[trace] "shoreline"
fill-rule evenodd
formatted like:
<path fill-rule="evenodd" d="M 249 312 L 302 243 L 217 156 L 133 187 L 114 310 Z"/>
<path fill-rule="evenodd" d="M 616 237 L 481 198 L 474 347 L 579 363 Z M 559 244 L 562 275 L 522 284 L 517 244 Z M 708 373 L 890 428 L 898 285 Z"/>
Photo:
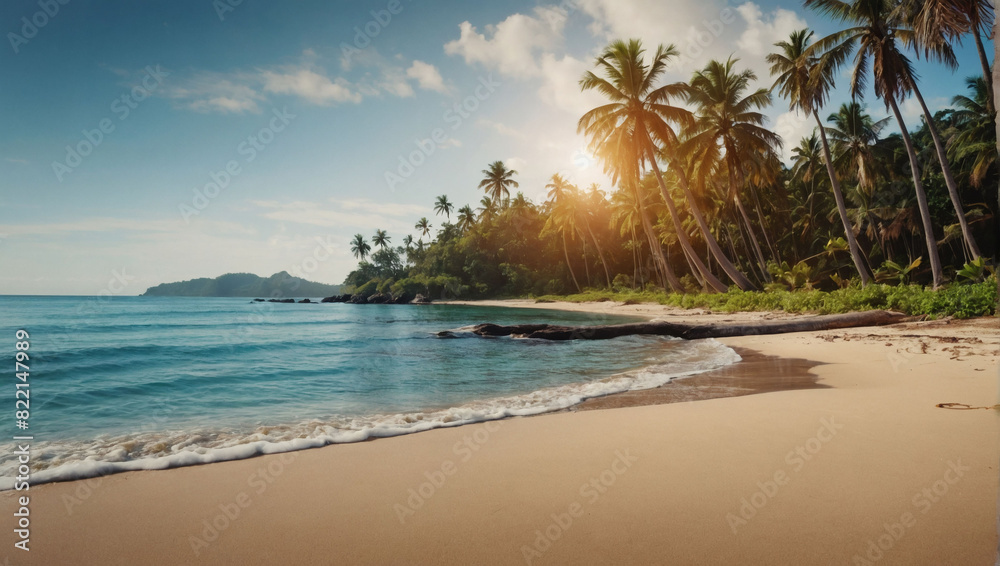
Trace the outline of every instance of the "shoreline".
<path fill-rule="evenodd" d="M 948 401 L 986 407 L 996 403 L 999 330 L 992 319 L 906 323 L 897 326 L 720 339 L 729 346 L 783 359 L 813 359 L 816 388 L 785 389 L 765 395 L 728 396 L 700 401 L 559 412 L 456 427 L 364 442 L 164 471 L 128 472 L 91 480 L 48 484 L 31 490 L 32 551 L 14 555 L 18 564 L 78 563 L 81 557 L 107 564 L 330 563 L 409 563 L 458 564 L 741 563 L 794 564 L 824 562 L 896 564 L 992 564 L 997 548 L 998 411 L 951 411 L 934 406 Z M 596 303 L 566 309 L 675 317 L 667 306 Z M 802 315 L 682 312 L 685 319 L 724 322 Z M 16 492 L 0 493 L 0 513 L 17 511 Z M 558 308 L 561 304 L 528 304 L 529 308 Z"/>

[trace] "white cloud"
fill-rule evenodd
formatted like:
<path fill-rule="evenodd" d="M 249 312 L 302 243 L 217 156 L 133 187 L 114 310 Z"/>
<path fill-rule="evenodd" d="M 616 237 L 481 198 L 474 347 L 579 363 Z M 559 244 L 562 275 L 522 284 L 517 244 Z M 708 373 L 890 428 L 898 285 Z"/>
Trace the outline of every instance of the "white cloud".
<path fill-rule="evenodd" d="M 539 95 L 542 101 L 578 117 L 583 113 L 608 102 L 601 94 L 594 90 L 583 92 L 579 86 L 579 81 L 587 70 L 591 69 L 590 64 L 568 55 L 559 58 L 551 54 L 544 54 L 541 60 L 541 67 L 543 71 L 543 83 L 539 89 Z"/>
<path fill-rule="evenodd" d="M 440 73 L 434 65 L 418 60 L 414 60 L 411 66 L 407 69 L 406 73 L 407 77 L 416 80 L 420 88 L 447 94 L 448 90 Z"/>
<path fill-rule="evenodd" d="M 521 78 L 536 76 L 542 71 L 534 56 L 538 51 L 552 49 L 562 38 L 562 32 L 566 19 L 565 11 L 558 7 L 535 8 L 535 17 L 514 13 L 499 24 L 486 26 L 485 33 L 481 33 L 468 21 L 460 23 L 460 38 L 447 43 L 444 47 L 446 54 L 462 56 L 468 65 L 478 63 L 512 77 Z"/>
<path fill-rule="evenodd" d="M 284 72 L 263 71 L 261 75 L 264 82 L 264 90 L 270 92 L 281 94 L 290 94 L 302 97 L 315 104 L 322 105 L 347 102 L 360 103 L 362 99 L 362 95 L 354 89 L 348 81 L 342 78 L 337 78 L 333 80 L 310 69 L 296 69 Z"/>
<path fill-rule="evenodd" d="M 780 136 L 784 143 L 782 151 L 782 159 L 787 163 L 791 162 L 792 155 L 791 150 L 798 146 L 801 139 L 810 135 L 814 130 L 816 125 L 814 118 L 797 111 L 788 111 L 776 117 L 774 128 L 774 132 Z"/>
<path fill-rule="evenodd" d="M 752 2 L 747 2 L 736 8 L 746 24 L 746 28 L 736 41 L 737 53 L 743 65 L 751 66 L 762 83 L 770 85 L 770 71 L 765 59 L 766 55 L 775 50 L 774 43 L 785 40 L 795 31 L 808 27 L 807 22 L 794 12 L 778 7 L 766 17 L 760 7 Z"/>
<path fill-rule="evenodd" d="M 179 101 L 181 106 L 202 113 L 216 112 L 225 113 L 257 113 L 261 111 L 259 104 L 266 98 L 252 85 L 255 77 L 251 74 L 239 72 L 228 74 L 209 72 L 199 72 L 185 79 L 181 79 L 171 87 L 164 90 L 166 97 Z"/>
<path fill-rule="evenodd" d="M 479 125 L 493 130 L 502 135 L 524 140 L 526 137 L 523 133 L 502 123 L 490 120 L 484 118 L 477 121 L 477 125 Z"/>
<path fill-rule="evenodd" d="M 29 163 L 26 159 L 20 158 L 5 158 L 5 161 L 12 163 L 15 163 L 25 165 L 29 164 Z"/>
<path fill-rule="evenodd" d="M 899 104 L 900 111 L 906 124 L 907 128 L 911 132 L 919 128 L 924 117 L 923 110 L 915 97 L 910 97 Z M 925 102 L 931 115 L 938 111 L 949 107 L 949 100 L 945 97 L 937 97 L 930 99 L 925 98 Z M 893 128 L 898 127 L 898 124 L 893 124 Z M 889 112 L 891 117 L 891 109 Z"/>

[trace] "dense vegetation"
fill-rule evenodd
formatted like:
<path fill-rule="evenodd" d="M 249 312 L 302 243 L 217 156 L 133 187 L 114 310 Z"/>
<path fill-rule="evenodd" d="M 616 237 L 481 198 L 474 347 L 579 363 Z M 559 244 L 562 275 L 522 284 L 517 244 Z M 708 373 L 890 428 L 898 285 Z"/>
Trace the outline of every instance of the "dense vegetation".
<path fill-rule="evenodd" d="M 361 264 L 344 281 L 355 293 L 426 294 L 436 298 L 559 295 L 653 301 L 718 309 L 777 309 L 831 312 L 881 307 L 921 314 L 968 316 L 995 312 L 996 282 L 992 260 L 997 252 L 996 216 L 1000 208 L 995 115 L 988 62 L 980 48 L 984 75 L 969 77 L 949 108 L 932 114 L 925 109 L 920 125 L 906 124 L 898 107 L 909 96 L 924 104 L 909 58 L 915 54 L 956 68 L 952 43 L 969 35 L 980 45 L 993 20 L 993 7 L 985 1 L 970 1 L 942 12 L 943 0 L 808 0 L 804 3 L 842 24 L 844 30 L 821 39 L 802 29 L 778 44 L 767 58 L 774 82 L 770 89 L 754 87 L 757 77 L 736 59 L 712 61 L 686 82 L 666 84 L 661 79 L 678 52 L 668 44 L 649 54 L 638 40 L 612 42 L 580 81 L 581 89 L 599 91 L 609 102 L 584 114 L 577 125 L 614 184 L 609 192 L 595 185 L 582 189 L 557 173 L 551 177 L 545 202 L 531 203 L 518 189 L 517 173 L 498 160 L 485 169 L 478 187 L 485 193 L 478 206 L 457 208 L 443 195 L 433 208 L 442 221 L 435 234 L 430 220 L 422 217 L 397 248 L 382 229 L 370 241 L 357 234 L 351 248 Z M 784 141 L 768 128 L 763 110 L 781 101 L 816 120 L 816 130 L 794 146 L 790 168 L 778 156 Z M 836 108 L 823 107 L 847 65 L 852 102 Z M 889 118 L 881 118 L 861 97 L 870 84 Z"/>
<path fill-rule="evenodd" d="M 163 284 L 149 288 L 142 296 L 228 297 L 286 298 L 297 297 L 326 297 L 340 292 L 340 286 L 312 282 L 293 276 L 283 271 L 266 278 L 248 273 L 232 273 L 213 278 L 202 278 L 179 282 Z"/>

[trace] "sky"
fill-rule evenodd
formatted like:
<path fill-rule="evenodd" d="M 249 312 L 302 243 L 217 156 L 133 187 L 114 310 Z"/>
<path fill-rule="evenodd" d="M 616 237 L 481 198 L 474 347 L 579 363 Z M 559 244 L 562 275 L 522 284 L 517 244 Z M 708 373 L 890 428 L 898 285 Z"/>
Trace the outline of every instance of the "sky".
<path fill-rule="evenodd" d="M 517 171 L 520 190 L 537 203 L 544 199 L 546 181 L 557 171 L 581 187 L 595 182 L 612 189 L 575 127 L 581 114 L 601 102 L 593 93 L 581 93 L 577 82 L 610 39 L 638 37 L 652 50 L 659 43 L 674 43 L 681 54 L 664 80 L 685 80 L 712 58 L 735 57 L 758 74 L 762 88 L 772 84 L 764 58 L 775 42 L 806 26 L 825 36 L 837 27 L 800 3 L 709 0 L 595 0 L 480 2 L 408 0 L 266 2 L 262 0 L 189 0 L 134 2 L 123 0 L 4 0 L 0 5 L 0 109 L 0 294 L 137 295 L 160 283 L 246 271 L 266 277 L 283 270 L 316 282 L 339 284 L 357 264 L 348 247 L 352 235 L 386 229 L 397 246 L 423 215 L 436 227 L 447 219 L 433 214 L 434 199 L 443 193 L 458 207 L 479 202 L 481 171 L 498 159 Z M 964 78 L 981 70 L 972 40 L 957 48 L 959 70 L 917 61 L 923 95 L 933 111 L 948 106 L 951 97 L 964 91 Z M 785 154 L 813 129 L 810 121 L 789 112 L 785 101 L 776 97 L 769 123 L 786 141 Z M 919 126 L 919 107 L 910 99 L 901 106 L 910 128 Z M 848 100 L 846 71 L 827 110 Z M 884 105 L 869 94 L 866 100 L 873 115 L 884 117 Z"/>

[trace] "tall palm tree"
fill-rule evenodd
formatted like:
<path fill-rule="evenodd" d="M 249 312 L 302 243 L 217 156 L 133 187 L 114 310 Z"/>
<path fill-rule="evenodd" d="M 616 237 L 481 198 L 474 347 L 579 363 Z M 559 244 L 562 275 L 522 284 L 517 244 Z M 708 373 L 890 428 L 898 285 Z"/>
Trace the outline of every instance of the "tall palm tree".
<path fill-rule="evenodd" d="M 737 73 L 733 67 L 738 60 L 731 57 L 724 63 L 713 60 L 702 70 L 696 72 L 690 82 L 689 101 L 697 107 L 696 124 L 690 135 L 689 143 L 702 149 L 701 156 L 712 161 L 724 161 L 728 172 L 729 190 L 728 199 L 734 203 L 745 225 L 759 263 L 759 270 L 766 280 L 770 280 L 765 259 L 740 195 L 745 163 L 759 162 L 774 156 L 781 145 L 780 137 L 763 126 L 767 118 L 760 111 L 771 104 L 771 91 L 762 88 L 745 95 L 750 83 L 758 77 L 749 69 Z"/>
<path fill-rule="evenodd" d="M 488 196 L 486 196 L 481 199 L 480 204 L 481 205 L 477 210 L 479 213 L 479 217 L 480 221 L 490 221 L 495 217 L 498 211 L 498 203 Z"/>
<path fill-rule="evenodd" d="M 356 234 L 351 243 L 351 250 L 353 255 L 359 260 L 364 261 L 365 259 L 371 251 L 371 247 L 362 234 Z"/>
<path fill-rule="evenodd" d="M 943 282 L 943 272 L 926 195 L 921 179 L 921 171 L 913 144 L 899 108 L 899 103 L 907 94 L 915 93 L 914 73 L 911 62 L 899 49 L 898 41 L 912 43 L 913 33 L 894 14 L 892 0 L 806 0 L 805 5 L 849 25 L 847 29 L 836 32 L 813 44 L 810 50 L 840 52 L 852 50 L 857 45 L 851 81 L 851 94 L 856 99 L 860 98 L 868 84 L 869 68 L 872 75 L 872 85 L 876 96 L 882 99 L 897 120 L 907 154 L 923 227 L 925 242 L 930 261 L 933 286 L 937 289 Z M 964 222 L 964 214 L 959 213 L 960 219 Z"/>
<path fill-rule="evenodd" d="M 469 205 L 466 205 L 458 210 L 457 225 L 461 232 L 466 232 L 474 226 L 476 220 L 475 213 Z"/>
<path fill-rule="evenodd" d="M 608 78 L 601 78 L 589 70 L 580 81 L 582 90 L 597 90 L 611 102 L 588 111 L 578 122 L 578 131 L 586 134 L 595 153 L 604 163 L 605 171 L 612 173 L 613 181 L 623 178 L 629 180 L 640 178 L 642 170 L 648 165 L 655 175 L 682 248 L 704 278 L 720 293 L 727 289 L 703 263 L 690 244 L 674 202 L 668 191 L 658 164 L 660 149 L 657 144 L 662 144 L 672 159 L 676 158 L 677 136 L 669 122 L 685 125 L 692 123 L 691 112 L 670 104 L 672 98 L 683 95 L 686 86 L 679 83 L 655 86 L 666 70 L 667 63 L 679 54 L 674 46 L 659 46 L 650 63 L 646 64 L 640 40 L 632 39 L 626 42 L 619 40 L 611 43 L 594 63 Z M 750 289 L 756 288 L 724 254 L 705 221 L 682 172 L 679 176 L 690 209 L 709 248 L 722 268 L 740 288 Z"/>
<path fill-rule="evenodd" d="M 377 229 L 375 234 L 371 239 L 374 245 L 380 247 L 383 251 L 389 246 L 391 239 L 385 230 Z"/>
<path fill-rule="evenodd" d="M 434 207 L 436 215 L 445 214 L 447 219 L 450 220 L 450 212 L 454 209 L 454 205 L 448 201 L 447 195 L 442 195 L 437 197 Z"/>
<path fill-rule="evenodd" d="M 956 108 L 953 115 L 956 120 L 957 132 L 949 142 L 951 152 L 958 159 L 971 159 L 970 184 L 980 188 L 991 167 L 998 162 L 995 137 L 994 116 L 986 105 L 990 98 L 987 88 L 989 81 L 981 77 L 970 77 L 965 80 L 971 96 L 958 95 L 953 98 L 952 103 Z"/>
<path fill-rule="evenodd" d="M 862 259 L 861 252 L 848 217 L 844 197 L 834 165 L 825 129 L 819 113 L 834 85 L 835 69 L 847 55 L 846 48 L 836 48 L 820 56 L 811 52 L 809 45 L 813 32 L 807 29 L 792 32 L 789 40 L 776 43 L 781 52 L 769 54 L 767 58 L 772 75 L 777 75 L 774 85 L 782 96 L 788 99 L 790 109 L 799 110 L 815 118 L 822 143 L 824 159 L 841 222 L 843 226 L 852 260 L 864 286 L 869 283 L 870 277 Z"/>
<path fill-rule="evenodd" d="M 408 252 L 412 250 L 413 240 L 414 242 L 412 235 L 408 235 L 404 237 L 403 242 L 404 246 L 404 250 Z"/>
<path fill-rule="evenodd" d="M 883 165 L 877 154 L 880 133 L 888 125 L 889 117 L 876 121 L 865 112 L 865 108 L 859 102 L 853 101 L 842 105 L 838 111 L 827 118 L 832 125 L 828 128 L 834 156 L 834 163 L 839 172 L 855 180 L 859 188 L 870 195 L 874 189 L 875 179 Z"/>
<path fill-rule="evenodd" d="M 479 184 L 479 188 L 484 190 L 489 197 L 499 206 L 503 207 L 503 203 L 508 199 L 510 194 L 509 188 L 519 188 L 519 183 L 512 178 L 518 171 L 511 169 L 507 169 L 506 165 L 501 161 L 496 161 L 490 164 L 489 168 L 482 171 L 484 177 Z"/>
<path fill-rule="evenodd" d="M 558 174 L 554 174 L 550 182 L 544 187 L 548 190 L 548 202 L 551 207 L 551 211 L 542 230 L 561 233 L 563 245 L 565 262 L 578 293 L 581 289 L 572 267 L 568 250 L 568 238 L 577 231 L 576 218 L 575 193 L 577 189 Z"/>
<path fill-rule="evenodd" d="M 610 274 L 601 245 L 593 229 L 591 220 L 594 216 L 606 203 L 604 193 L 600 189 L 597 183 L 591 184 L 586 193 L 579 195 L 581 197 L 583 206 L 579 207 L 577 211 L 583 225 L 594 244 L 604 271 L 606 276 L 607 287 L 611 288 L 611 281 Z"/>
<path fill-rule="evenodd" d="M 424 236 L 428 236 L 430 232 L 432 226 L 426 217 L 422 217 L 415 225 L 415 229 L 420 230 L 423 237 Z"/>
<path fill-rule="evenodd" d="M 990 0 L 902 0 L 897 9 L 904 21 L 913 29 L 916 42 L 915 47 L 918 51 L 923 50 L 925 56 L 933 58 L 937 50 L 948 49 L 963 36 L 967 34 L 973 34 L 984 76 L 991 76 L 990 63 L 982 39 L 983 34 L 990 38 L 994 17 L 994 8 Z M 986 88 L 989 95 L 986 106 L 991 114 L 995 114 L 993 85 L 988 82 Z"/>

